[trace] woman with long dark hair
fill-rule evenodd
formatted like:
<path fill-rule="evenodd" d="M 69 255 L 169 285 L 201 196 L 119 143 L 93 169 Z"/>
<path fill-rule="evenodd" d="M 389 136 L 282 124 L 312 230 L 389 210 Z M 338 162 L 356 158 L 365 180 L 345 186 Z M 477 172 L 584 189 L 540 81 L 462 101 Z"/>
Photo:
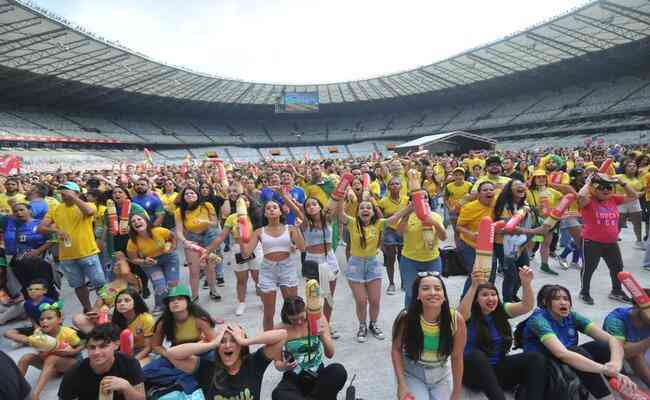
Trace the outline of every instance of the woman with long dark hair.
<path fill-rule="evenodd" d="M 228 324 L 221 327 L 212 340 L 195 343 L 187 343 L 174 346 L 167 351 L 167 356 L 176 368 L 195 376 L 206 399 L 261 399 L 262 382 L 268 365 L 275 360 L 282 361 L 282 347 L 287 334 L 285 330 L 270 330 L 253 337 L 248 337 L 242 328 L 236 324 Z M 214 361 L 200 355 L 214 351 Z M 256 351 L 251 352 L 250 346 L 261 345 Z"/>
<path fill-rule="evenodd" d="M 466 341 L 466 330 L 464 318 L 450 306 L 445 284 L 438 274 L 431 272 L 419 273 L 412 287 L 414 295 L 409 306 L 398 315 L 393 325 L 391 356 L 394 370 L 397 380 L 397 398 L 401 400 L 408 395 L 417 400 L 425 400 L 446 399 L 459 400 L 462 388 L 463 366 L 463 351 Z"/>
<path fill-rule="evenodd" d="M 199 300 L 199 275 L 201 267 L 200 254 L 191 248 L 193 244 L 203 247 L 209 246 L 219 234 L 218 229 L 219 223 L 216 210 L 212 204 L 201 200 L 199 193 L 194 187 L 187 187 L 180 193 L 180 200 L 175 215 L 176 236 L 179 243 L 184 245 L 186 258 L 190 268 L 190 284 L 193 303 Z M 214 300 L 221 300 L 221 296 L 217 290 L 215 276 L 215 263 L 207 259 L 206 268 L 206 275 L 210 289 L 210 298 Z"/>
<path fill-rule="evenodd" d="M 115 300 L 115 309 L 112 315 L 112 323 L 121 329 L 119 330 L 129 329 L 133 336 L 133 355 L 143 366 L 149 362 L 148 356 L 151 350 L 151 341 L 154 331 L 154 318 L 149 312 L 148 307 L 138 292 L 132 288 L 127 288 L 118 293 Z"/>
<path fill-rule="evenodd" d="M 216 212 L 218 225 L 214 228 L 219 235 L 222 230 L 221 225 L 226 216 L 224 213 L 229 213 L 230 209 L 228 206 L 223 207 L 226 202 L 227 195 L 226 192 L 227 188 L 223 188 L 221 184 L 216 184 L 214 189 L 207 181 L 203 180 L 199 184 L 199 191 L 200 201 L 211 204 Z M 224 269 L 223 262 L 217 262 L 214 267 L 217 286 L 225 286 L 224 273 Z M 212 250 L 217 254 L 221 255 L 221 248 L 220 246 Z M 209 287 L 209 281 L 206 281 L 204 288 Z"/>
<path fill-rule="evenodd" d="M 382 250 L 384 254 L 384 265 L 386 269 L 389 282 L 387 290 L 387 295 L 394 295 L 396 291 L 394 280 L 395 263 L 401 256 L 403 244 L 403 235 L 398 232 L 398 228 L 399 222 L 395 222 L 384 229 L 382 236 Z M 391 177 L 388 183 L 388 190 L 384 197 L 379 200 L 378 205 L 384 217 L 389 217 L 408 206 L 409 200 L 408 196 L 402 194 L 401 181 L 399 177 Z M 405 279 L 400 266 L 401 283 L 404 284 Z"/>
<path fill-rule="evenodd" d="M 522 385 L 523 389 L 519 388 L 522 398 L 529 400 L 543 400 L 546 381 L 544 356 L 537 353 L 524 353 L 513 355 L 508 355 L 513 342 L 513 334 L 509 319 L 519 317 L 531 311 L 536 303 L 531 283 L 534 274 L 527 266 L 518 270 L 523 287 L 523 302 L 501 302 L 496 286 L 492 283 L 481 281 L 479 274 L 472 274 L 472 284 L 459 307 L 459 311 L 467 323 L 467 343 L 465 347 L 463 383 L 473 389 L 482 391 L 491 400 L 505 400 L 504 391 L 512 389 L 518 385 Z"/>

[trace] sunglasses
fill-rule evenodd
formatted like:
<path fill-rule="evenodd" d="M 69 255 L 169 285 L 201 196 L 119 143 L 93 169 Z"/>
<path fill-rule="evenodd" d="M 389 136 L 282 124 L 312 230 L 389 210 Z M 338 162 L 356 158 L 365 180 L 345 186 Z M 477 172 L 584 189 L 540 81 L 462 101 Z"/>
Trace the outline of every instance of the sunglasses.
<path fill-rule="evenodd" d="M 421 278 L 433 276 L 431 277 L 440 277 L 440 273 L 436 271 L 419 271 L 421 272 L 417 272 L 417 276 Z"/>
<path fill-rule="evenodd" d="M 596 186 L 597 191 L 598 190 L 602 190 L 604 191 L 606 190 L 611 191 L 613 188 L 613 186 L 608 184 L 600 184 Z"/>

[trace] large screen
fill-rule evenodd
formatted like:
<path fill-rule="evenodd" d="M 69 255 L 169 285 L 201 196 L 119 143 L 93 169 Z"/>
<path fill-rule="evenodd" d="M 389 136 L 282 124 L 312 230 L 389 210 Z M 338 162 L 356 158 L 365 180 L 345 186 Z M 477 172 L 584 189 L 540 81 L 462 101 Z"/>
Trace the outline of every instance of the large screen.
<path fill-rule="evenodd" d="M 279 99 L 279 101 L 275 108 L 276 113 L 302 113 L 319 112 L 319 99 L 318 92 L 292 92 L 290 93 L 284 93 Z"/>

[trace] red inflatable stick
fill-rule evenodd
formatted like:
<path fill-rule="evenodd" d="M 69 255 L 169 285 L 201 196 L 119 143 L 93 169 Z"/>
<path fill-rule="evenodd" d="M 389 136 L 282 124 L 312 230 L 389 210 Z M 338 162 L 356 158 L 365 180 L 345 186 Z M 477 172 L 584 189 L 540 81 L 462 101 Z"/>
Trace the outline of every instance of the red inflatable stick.
<path fill-rule="evenodd" d="M 643 313 L 650 317 L 650 296 L 648 296 L 644 288 L 640 284 L 636 278 L 630 272 L 626 271 L 622 271 L 618 273 L 617 278 L 621 283 L 630 293 L 635 302 Z"/>
<path fill-rule="evenodd" d="M 127 328 L 122 331 L 120 335 L 120 352 L 124 354 L 129 356 L 133 356 L 133 352 L 134 340 L 131 330 Z"/>
<path fill-rule="evenodd" d="M 334 200 L 338 201 L 342 200 L 345 194 L 348 187 L 351 183 L 353 179 L 353 174 L 347 172 L 342 175 L 341 179 L 331 196 Z"/>
<path fill-rule="evenodd" d="M 527 214 L 528 210 L 526 207 L 523 207 L 518 210 L 515 213 L 507 222 L 503 230 L 507 233 L 514 231 L 514 230 L 518 225 L 522 223 L 525 218 Z"/>
<path fill-rule="evenodd" d="M 630 393 L 625 391 L 625 393 L 621 391 L 621 386 L 619 380 L 616 378 L 610 378 L 609 383 L 610 387 L 616 392 L 625 400 L 650 400 L 650 394 L 647 392 L 637 388 L 637 389 Z"/>
<path fill-rule="evenodd" d="M 415 212 L 420 221 L 424 222 L 428 220 L 430 214 L 430 210 L 428 202 L 424 191 L 420 190 L 412 193 L 412 199 L 413 205 L 415 209 Z"/>
<path fill-rule="evenodd" d="M 571 204 L 576 199 L 576 195 L 572 193 L 569 193 L 562 198 L 558 204 L 550 213 L 543 223 L 546 228 L 551 229 L 557 224 Z"/>
<path fill-rule="evenodd" d="M 117 212 L 115 204 L 111 198 L 106 201 L 106 212 L 108 216 L 108 228 L 110 233 L 114 236 L 118 235 L 119 231 L 119 226 Z"/>
<path fill-rule="evenodd" d="M 561 181 L 563 174 L 561 171 L 555 171 L 550 174 L 550 182 L 554 184 L 558 184 L 562 182 Z"/>
<path fill-rule="evenodd" d="M 478 231 L 478 237 L 476 243 L 476 255 L 473 270 L 482 274 L 485 281 L 488 281 L 492 267 L 494 232 L 495 228 L 492 223 L 492 217 L 486 216 L 480 220 Z"/>
<path fill-rule="evenodd" d="M 251 233 L 250 226 L 248 222 L 248 216 L 246 204 L 244 198 L 240 197 L 236 202 L 236 208 L 238 223 L 238 229 L 239 235 L 241 239 L 244 243 L 248 243 L 250 239 Z"/>
<path fill-rule="evenodd" d="M 228 182 L 226 173 L 223 161 L 221 160 L 216 160 L 215 162 L 215 166 L 217 174 L 217 177 L 222 184 L 226 187 L 228 186 Z"/>
<path fill-rule="evenodd" d="M 201 254 L 206 252 L 206 249 L 203 247 L 194 242 L 186 242 L 184 247 L 191 251 L 196 252 Z"/>
<path fill-rule="evenodd" d="M 611 158 L 606 158 L 608 159 L 604 160 L 600 167 L 598 172 L 601 173 L 609 175 L 609 171 L 611 166 L 613 162 L 613 159 Z"/>
<path fill-rule="evenodd" d="M 100 325 L 109 323 L 109 319 L 108 316 L 109 310 L 107 306 L 103 306 L 98 310 L 97 324 Z"/>
<path fill-rule="evenodd" d="M 129 218 L 131 207 L 131 202 L 128 198 L 122 201 L 119 218 L 119 235 L 127 235 L 129 232 Z"/>

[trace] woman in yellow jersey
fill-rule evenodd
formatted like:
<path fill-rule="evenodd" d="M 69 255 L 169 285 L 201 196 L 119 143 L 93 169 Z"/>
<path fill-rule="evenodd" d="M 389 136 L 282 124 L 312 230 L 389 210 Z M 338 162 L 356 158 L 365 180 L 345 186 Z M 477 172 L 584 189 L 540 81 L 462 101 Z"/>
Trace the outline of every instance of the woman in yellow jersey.
<path fill-rule="evenodd" d="M 159 192 L 159 197 L 164 207 L 165 211 L 165 216 L 163 220 L 162 226 L 168 229 L 173 229 L 175 225 L 175 221 L 174 216 L 176 208 L 177 208 L 176 203 L 178 195 L 174 181 L 170 179 L 164 180 L 162 191 Z"/>
<path fill-rule="evenodd" d="M 355 177 L 350 184 L 350 186 L 346 194 L 345 199 L 344 210 L 347 215 L 357 215 L 359 202 L 363 199 L 363 194 L 364 190 L 363 185 L 362 178 L 358 177 Z M 341 223 L 341 228 L 343 231 L 343 238 L 346 244 L 346 259 L 350 259 L 350 244 L 349 231 L 345 229 Z M 370 200 L 376 213 L 377 212 L 379 216 L 381 212 L 377 206 L 375 199 L 371 197 Z"/>
<path fill-rule="evenodd" d="M 359 204 L 357 213 L 352 216 L 347 215 L 339 204 L 340 221 L 349 233 L 350 243 L 350 256 L 347 269 L 345 274 L 353 293 L 356 305 L 356 311 L 359 322 L 359 328 L 356 339 L 361 343 L 367 341 L 367 334 L 368 328 L 374 336 L 380 340 L 384 339 L 383 333 L 377 324 L 380 308 L 382 271 L 377 255 L 379 246 L 381 242 L 381 234 L 385 227 L 397 221 L 412 208 L 408 207 L 398 212 L 387 219 L 379 218 L 372 203 L 361 200 Z M 368 310 L 370 314 L 370 324 L 366 325 Z"/>
<path fill-rule="evenodd" d="M 533 208 L 531 210 L 537 220 L 534 226 L 538 226 L 542 224 L 546 216 L 557 204 L 562 197 L 562 193 L 554 189 L 547 186 L 548 181 L 546 172 L 543 170 L 534 170 L 527 197 L 528 204 Z M 543 235 L 543 240 L 540 244 L 540 249 L 541 263 L 540 270 L 548 274 L 555 275 L 559 274 L 550 267 L 548 263 L 550 252 L 550 246 L 553 235 L 551 231 Z M 534 256 L 534 249 L 531 253 L 531 260 Z M 530 246 L 534 246 L 533 241 Z"/>
<path fill-rule="evenodd" d="M 382 250 L 384 254 L 384 266 L 386 267 L 389 283 L 387 290 L 387 294 L 391 295 L 395 294 L 394 274 L 395 262 L 401 255 L 402 245 L 402 235 L 397 232 L 397 222 L 385 228 L 382 237 Z M 407 196 L 401 195 L 401 182 L 399 178 L 394 177 L 389 180 L 387 195 L 378 201 L 378 205 L 384 217 L 389 217 L 394 214 L 407 207 L 409 200 Z M 404 276 L 400 273 L 402 285 L 404 285 Z"/>
<path fill-rule="evenodd" d="M 218 228 L 219 224 L 216 211 L 210 203 L 200 201 L 198 191 L 193 187 L 187 187 L 181 192 L 178 207 L 175 212 L 176 235 L 178 242 L 184 245 L 186 258 L 190 268 L 190 286 L 192 291 L 193 301 L 197 301 L 199 293 L 199 273 L 201 268 L 200 253 L 192 249 L 193 244 L 204 248 L 210 245 L 218 235 Z M 209 261 L 206 267 L 206 275 L 210 291 L 210 298 L 219 301 L 221 297 L 216 288 L 214 262 Z"/>
<path fill-rule="evenodd" d="M 618 206 L 619 210 L 619 233 L 622 227 L 626 226 L 627 220 L 631 221 L 636 239 L 635 245 L 638 249 L 645 250 L 646 246 L 642 241 L 642 224 L 641 205 L 639 201 L 625 203 Z M 637 193 L 637 197 L 642 197 L 645 193 L 645 185 L 640 180 L 636 162 L 632 159 L 629 159 L 624 162 L 622 168 L 624 173 L 616 175 L 621 183 L 625 183 Z M 616 188 L 616 193 L 625 195 L 625 192 L 619 184 Z"/>
<path fill-rule="evenodd" d="M 117 294 L 115 302 L 115 308 L 111 322 L 122 330 L 129 328 L 133 337 L 133 356 L 139 361 L 141 365 L 145 365 L 150 361 L 148 356 L 151 351 L 151 341 L 153 334 L 155 321 L 153 316 L 149 312 L 148 307 L 137 291 L 131 288 L 127 288 Z"/>
<path fill-rule="evenodd" d="M 397 398 L 401 400 L 410 398 L 420 400 L 461 399 L 463 370 L 463 353 L 467 338 L 465 322 L 461 314 L 451 307 L 444 282 L 438 274 L 428 271 L 419 273 L 413 284 L 412 291 L 415 295 L 406 309 L 399 313 L 393 325 L 391 355 L 393 367 L 397 380 Z"/>
<path fill-rule="evenodd" d="M 179 260 L 176 250 L 176 236 L 169 230 L 162 227 L 154 227 L 150 224 L 150 220 L 136 214 L 130 217 L 130 238 L 127 245 L 127 254 L 131 263 L 141 266 L 149 278 L 154 288 L 155 298 L 155 307 L 154 314 L 162 313 L 163 305 L 163 299 L 169 289 L 177 285 L 180 277 Z"/>
<path fill-rule="evenodd" d="M 442 263 L 440 257 L 439 246 L 439 242 L 446 240 L 447 236 L 442 216 L 435 212 L 431 212 L 428 223 L 435 233 L 433 243 L 426 243 L 423 237 L 424 225 L 418 216 L 409 211 L 399 222 L 398 231 L 403 237 L 404 243 L 399 265 L 405 291 L 405 308 L 411 303 L 412 291 L 412 286 L 417 274 L 424 271 L 434 271 L 438 273 L 442 273 Z"/>
<path fill-rule="evenodd" d="M 280 205 L 275 200 L 270 200 L 265 204 L 264 213 L 267 224 L 253 232 L 248 243 L 242 243 L 242 254 L 244 258 L 250 257 L 256 247 L 261 243 L 263 254 L 263 258 L 261 262 L 258 286 L 261 292 L 261 297 L 263 304 L 263 327 L 265 331 L 273 329 L 273 321 L 275 313 L 276 293 L 279 289 L 284 297 L 297 296 L 298 277 L 297 266 L 293 261 L 291 254 L 296 247 L 301 253 L 304 249 L 304 240 L 300 231 L 297 226 L 289 226 L 284 223 L 284 216 Z M 286 204 L 294 201 L 288 192 L 280 190 L 283 199 Z M 295 223 L 300 224 L 300 219 L 296 218 Z"/>
<path fill-rule="evenodd" d="M 645 194 L 639 198 L 642 210 L 642 219 L 645 224 L 645 234 L 642 240 L 647 241 L 650 233 L 650 156 L 646 154 L 639 155 L 636 160 L 637 166 L 639 170 L 639 177 L 645 188 Z"/>
<path fill-rule="evenodd" d="M 579 263 L 582 256 L 582 229 L 577 199 L 572 202 L 559 223 L 560 233 L 560 242 L 564 248 L 562 252 L 558 257 L 558 262 L 563 269 L 567 269 L 571 267 L 578 269 L 582 266 Z M 575 167 L 569 172 L 570 180 L 570 184 L 576 193 L 584 186 L 584 181 L 585 177 L 584 170 L 580 167 Z M 573 253 L 571 262 L 567 263 L 567 255 Z M 564 243 L 562 243 L 564 237 Z"/>
<path fill-rule="evenodd" d="M 441 195 L 442 185 L 439 180 L 434 169 L 431 165 L 424 166 L 424 172 L 422 175 L 422 179 L 421 186 L 427 193 L 429 197 L 429 202 L 431 210 L 436 211 L 439 206 L 439 198 Z M 444 169 L 442 172 L 444 173 Z"/>
<path fill-rule="evenodd" d="M 225 240 L 232 234 L 231 249 L 234 258 L 233 269 L 235 273 L 237 284 L 236 288 L 238 305 L 235 311 L 235 315 L 240 316 L 244 313 L 246 306 L 245 299 L 249 274 L 258 288 L 261 251 L 261 247 L 259 243 L 250 257 L 244 258 L 242 254 L 242 239 L 239 230 L 239 216 L 236 212 L 232 212 L 225 220 L 221 234 L 206 248 L 206 255 L 218 249 Z M 240 185 L 233 183 L 229 189 L 229 199 L 237 196 L 235 201 L 242 199 L 246 205 L 247 213 L 244 217 L 247 225 L 250 232 L 253 232 L 256 227 L 250 217 L 258 214 L 257 207 L 252 204 L 247 194 L 242 194 Z"/>
<path fill-rule="evenodd" d="M 445 206 L 449 215 L 449 220 L 455 233 L 454 238 L 457 249 L 459 244 L 459 237 L 456 231 L 456 226 L 461 206 L 464 204 L 463 199 L 471 192 L 472 186 L 470 182 L 465 181 L 465 173 L 464 169 L 460 167 L 457 167 L 452 171 L 453 181 L 447 183 L 445 187 L 444 198 Z"/>
<path fill-rule="evenodd" d="M 185 285 L 180 284 L 170 290 L 169 291 L 164 301 L 165 305 L 165 310 L 159 319 L 155 322 L 153 339 L 151 341 L 152 351 L 162 357 L 166 357 L 167 348 L 163 344 L 167 339 L 174 346 L 184 343 L 190 343 L 202 341 L 209 342 L 215 338 L 215 332 L 214 330 L 215 322 L 208 312 L 197 304 L 192 302 L 189 288 Z M 156 369 L 159 360 L 155 360 L 146 367 Z"/>

